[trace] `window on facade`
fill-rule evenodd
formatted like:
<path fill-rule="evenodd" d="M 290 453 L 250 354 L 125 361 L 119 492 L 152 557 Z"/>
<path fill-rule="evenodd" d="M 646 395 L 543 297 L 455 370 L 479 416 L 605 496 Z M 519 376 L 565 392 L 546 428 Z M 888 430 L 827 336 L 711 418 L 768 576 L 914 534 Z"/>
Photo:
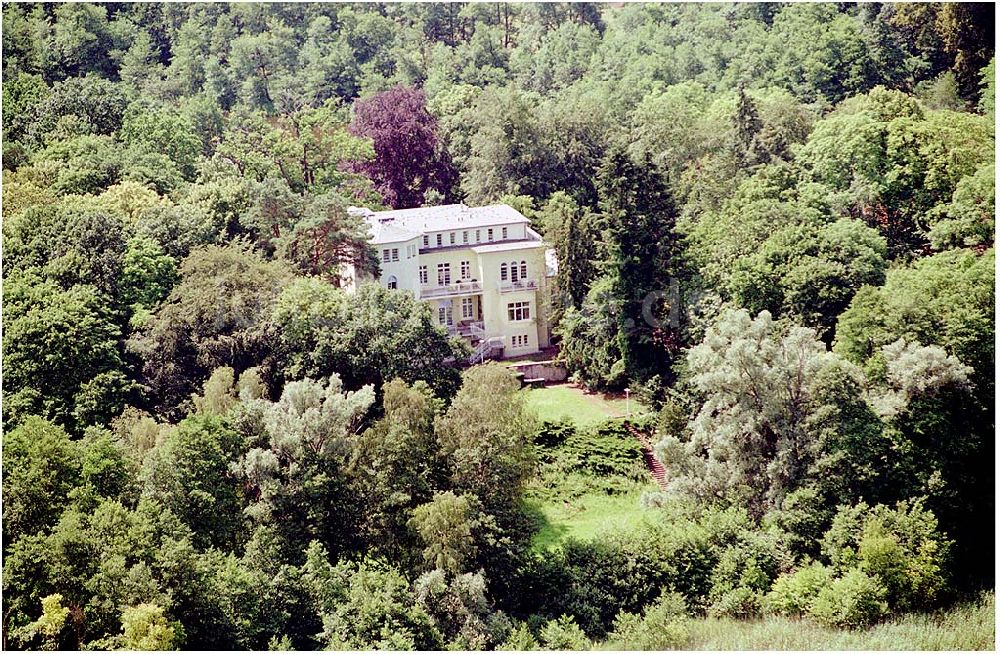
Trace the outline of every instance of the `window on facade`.
<path fill-rule="evenodd" d="M 500 277 L 501 281 L 507 281 L 508 277 L 508 268 L 506 263 L 502 263 L 500 267 Z"/>
<path fill-rule="evenodd" d="M 452 309 L 450 305 L 445 306 L 439 306 L 438 310 L 438 314 L 439 324 L 449 326 L 453 324 L 453 318 Z"/>
<path fill-rule="evenodd" d="M 397 248 L 392 248 L 391 253 L 391 261 L 396 262 L 400 261 L 399 260 L 399 249 Z"/>
<path fill-rule="evenodd" d="M 416 246 L 414 245 L 408 245 L 407 248 L 407 258 L 410 259 L 416 256 Z"/>
<path fill-rule="evenodd" d="M 382 252 L 382 262 L 387 264 L 390 260 L 390 250 L 388 249 L 383 249 Z"/>
<path fill-rule="evenodd" d="M 463 231 L 463 244 L 468 244 L 469 242 L 469 235 L 468 231 Z"/>
<path fill-rule="evenodd" d="M 512 335 L 512 347 L 519 348 L 528 346 L 528 335 L 525 334 L 521 335 Z"/>
<path fill-rule="evenodd" d="M 419 278 L 420 284 L 426 285 L 428 282 L 428 271 L 426 265 L 422 265 L 418 267 Z"/>
<path fill-rule="evenodd" d="M 471 265 L 469 261 L 462 261 L 460 267 L 461 273 L 461 277 L 464 281 L 470 278 Z"/>
<path fill-rule="evenodd" d="M 440 233 L 436 235 L 436 244 L 438 247 L 442 247 L 443 243 L 443 242 L 442 238 L 444 236 Z"/>
<path fill-rule="evenodd" d="M 520 263 L 520 271 L 521 277 L 522 279 L 526 279 L 528 275 L 527 274 L 527 262 L 522 260 Z"/>
<path fill-rule="evenodd" d="M 462 318 L 464 319 L 473 317 L 473 302 L 472 298 L 462 298 Z"/>
<path fill-rule="evenodd" d="M 522 321 L 530 319 L 530 313 L 529 302 L 516 302 L 507 304 L 509 321 Z"/>
<path fill-rule="evenodd" d="M 422 239 L 424 249 L 429 247 L 429 236 L 425 235 L 424 235 Z"/>
<path fill-rule="evenodd" d="M 510 267 L 511 282 L 517 282 L 519 278 L 517 264 L 517 262 L 511 262 Z"/>
<path fill-rule="evenodd" d="M 503 227 L 501 233 L 501 239 L 505 241 L 508 237 L 508 229 L 507 227 Z"/>
<path fill-rule="evenodd" d="M 488 227 L 487 232 L 487 240 L 491 242 L 494 240 L 493 229 Z"/>
<path fill-rule="evenodd" d="M 437 263 L 438 285 L 441 286 L 446 286 L 451 284 L 450 267 L 450 263 Z"/>
<path fill-rule="evenodd" d="M 387 283 L 387 289 L 396 289 L 398 286 L 397 278 L 394 276 L 389 276 Z"/>

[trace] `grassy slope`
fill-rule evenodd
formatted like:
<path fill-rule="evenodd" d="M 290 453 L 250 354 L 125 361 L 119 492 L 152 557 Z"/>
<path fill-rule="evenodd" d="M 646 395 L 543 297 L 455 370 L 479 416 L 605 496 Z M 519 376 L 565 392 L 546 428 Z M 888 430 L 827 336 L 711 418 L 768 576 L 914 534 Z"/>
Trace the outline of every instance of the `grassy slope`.
<path fill-rule="evenodd" d="M 569 495 L 555 499 L 530 498 L 527 505 L 538 513 L 542 526 L 532 542 L 536 549 L 548 549 L 568 537 L 584 540 L 590 540 L 611 532 L 633 529 L 644 520 L 648 511 L 639 505 L 642 492 L 657 488 L 650 478 L 649 484 L 635 484 L 628 492 L 612 495 L 598 491 L 576 496 Z M 585 427 L 599 423 L 609 418 L 625 416 L 628 408 L 633 414 L 643 411 L 643 407 L 633 400 L 629 400 L 627 408 L 625 399 L 588 393 L 567 383 L 528 390 L 528 407 L 534 410 L 542 420 L 556 421 L 567 417 L 579 427 Z"/>
<path fill-rule="evenodd" d="M 950 610 L 934 614 L 909 614 L 865 630 L 853 631 L 824 628 L 811 621 L 772 617 L 754 621 L 708 618 L 693 620 L 691 624 L 691 637 L 685 648 L 697 650 L 988 650 L 995 650 L 995 597 L 992 591 L 977 601 L 960 604 Z"/>

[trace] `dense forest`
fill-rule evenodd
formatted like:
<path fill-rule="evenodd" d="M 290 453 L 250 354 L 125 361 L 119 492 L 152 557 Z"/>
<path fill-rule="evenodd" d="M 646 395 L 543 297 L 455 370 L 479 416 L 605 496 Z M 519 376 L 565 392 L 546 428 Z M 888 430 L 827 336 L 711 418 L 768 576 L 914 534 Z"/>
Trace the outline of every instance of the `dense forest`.
<path fill-rule="evenodd" d="M 845 630 L 938 608 L 994 587 L 994 96 L 993 4 L 296 4 L 3 4 L 3 643 L 5 648 L 114 649 L 489 649 L 684 648 L 694 617 L 782 615 Z M 629 388 L 650 412 L 635 423 L 652 434 L 668 485 L 642 499 L 659 518 L 609 540 L 572 540 L 545 552 L 531 545 L 539 524 L 524 504 L 524 489 L 543 467 L 587 465 L 580 434 L 532 414 L 517 380 L 502 365 L 456 366 L 468 353 L 411 294 L 371 285 L 342 289 L 341 262 L 378 270 L 363 224 L 347 207 L 401 208 L 454 202 L 510 204 L 527 216 L 557 252 L 559 264 L 551 306 L 560 359 L 580 384 L 602 392 Z"/>

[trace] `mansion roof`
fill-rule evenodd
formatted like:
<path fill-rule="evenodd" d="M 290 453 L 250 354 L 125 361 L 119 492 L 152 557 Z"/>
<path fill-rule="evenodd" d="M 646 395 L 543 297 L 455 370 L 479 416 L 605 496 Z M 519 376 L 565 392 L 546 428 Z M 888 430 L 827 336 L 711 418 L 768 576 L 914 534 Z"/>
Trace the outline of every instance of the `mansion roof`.
<path fill-rule="evenodd" d="M 469 207 L 464 204 L 447 205 L 375 212 L 365 208 L 351 207 L 349 213 L 362 216 L 369 224 L 373 242 L 377 244 L 408 241 L 425 234 L 441 232 L 516 224 L 529 222 L 527 218 L 508 205 L 501 204 L 478 207 Z"/>

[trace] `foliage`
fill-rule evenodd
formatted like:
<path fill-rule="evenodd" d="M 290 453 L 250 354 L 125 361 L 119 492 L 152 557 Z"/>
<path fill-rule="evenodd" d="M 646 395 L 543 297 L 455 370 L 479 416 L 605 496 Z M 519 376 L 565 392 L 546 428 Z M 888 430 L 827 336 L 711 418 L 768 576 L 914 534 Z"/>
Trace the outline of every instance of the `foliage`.
<path fill-rule="evenodd" d="M 484 649 L 497 645 L 510 629 L 509 621 L 504 614 L 493 611 L 485 592 L 485 579 L 482 573 L 465 573 L 448 579 L 445 572 L 438 569 L 421 575 L 414 584 L 418 600 L 426 609 L 449 646 L 455 648 Z"/>
<path fill-rule="evenodd" d="M 154 395 L 157 407 L 165 414 L 176 415 L 177 409 L 215 368 L 228 365 L 238 373 L 251 367 L 268 365 L 276 344 L 275 328 L 267 319 L 272 305 L 293 276 L 286 267 L 276 262 L 268 262 L 242 248 L 210 246 L 189 255 L 180 266 L 180 280 L 143 330 L 134 336 L 129 346 L 144 359 L 144 376 Z"/>
<path fill-rule="evenodd" d="M 62 606 L 62 596 L 58 593 L 42 598 L 42 616 L 29 627 L 33 632 L 41 635 L 44 640 L 45 649 L 57 649 L 58 638 L 65 625 L 70 612 L 68 608 Z"/>
<path fill-rule="evenodd" d="M 608 640 L 625 650 L 658 650 L 679 649 L 685 646 L 689 637 L 688 633 L 686 609 L 683 597 L 677 594 L 664 593 L 655 603 L 648 606 L 642 616 L 628 613 L 621 613 L 616 617 L 614 630 L 608 636 Z"/>
<path fill-rule="evenodd" d="M 456 174 L 445 153 L 441 151 L 436 133 L 437 121 L 426 109 L 424 93 L 418 89 L 399 86 L 354 104 L 354 119 L 350 128 L 353 134 L 372 138 L 376 157 L 372 161 L 360 164 L 358 168 L 372 179 L 386 204 L 396 209 L 420 206 L 431 189 L 447 197 L 456 179 Z"/>
<path fill-rule="evenodd" d="M 810 329 L 795 326 L 784 335 L 775 334 L 772 318 L 766 311 L 752 319 L 746 311 L 728 310 L 709 331 L 702 343 L 690 350 L 687 361 L 693 382 L 705 401 L 692 423 L 692 438 L 688 443 L 669 435 L 656 447 L 667 468 L 671 487 L 680 492 L 705 497 L 739 497 L 757 515 L 781 502 L 782 497 L 802 482 L 817 452 L 818 433 L 810 416 L 819 412 L 825 401 L 813 383 L 823 370 L 837 363 Z"/>
<path fill-rule="evenodd" d="M 142 473 L 143 495 L 171 510 L 193 533 L 193 543 L 203 547 L 211 544 L 221 548 L 229 546 L 235 541 L 241 502 L 239 485 L 230 471 L 230 462 L 239 456 L 242 449 L 237 436 L 222 420 L 209 416 L 187 417 L 145 459 Z"/>
<path fill-rule="evenodd" d="M 6 471 L 3 481 L 5 500 L 3 509 L 4 527 L 4 539 L 8 547 L 22 537 L 38 533 L 56 522 L 69 493 L 78 483 L 81 466 L 77 444 L 73 442 L 62 428 L 36 416 L 30 416 L 20 425 L 5 434 L 3 441 L 3 464 Z"/>
<path fill-rule="evenodd" d="M 514 503 L 532 469 L 534 457 L 530 436 L 534 431 L 534 419 L 527 413 L 518 382 L 508 370 L 495 364 L 472 367 L 463 374 L 463 384 L 446 413 L 437 419 L 435 426 L 442 452 L 448 458 L 453 488 L 476 496 L 487 512 L 502 509 Z"/>
<path fill-rule="evenodd" d="M 618 647 L 987 648 L 992 642 L 992 600 L 855 630 L 892 612 L 933 610 L 960 593 L 988 585 L 994 496 L 994 72 L 991 4 L 297 4 L 15 3 L 3 7 L 4 640 L 11 648 L 369 649 L 590 647 L 610 633 Z M 516 378 L 496 364 L 462 371 L 468 353 L 410 293 L 353 283 L 379 270 L 364 222 L 351 205 L 409 207 L 445 202 L 510 203 L 544 235 L 560 263 L 544 303 L 566 366 L 588 388 L 624 389 L 655 411 L 669 491 L 653 488 L 634 437 L 601 421 L 627 413 L 623 399 L 567 397 L 563 388 L 521 392 Z M 539 419 L 570 417 L 574 424 L 538 428 Z M 784 614 L 738 623 L 765 610 Z"/>
<path fill-rule="evenodd" d="M 425 562 L 435 569 L 450 573 L 458 573 L 462 572 L 469 557 L 474 556 L 476 551 L 472 536 L 473 523 L 470 514 L 470 502 L 466 496 L 457 496 L 450 491 L 436 494 L 432 501 L 416 508 L 410 523 L 418 533 L 425 544 L 424 555 Z"/>
<path fill-rule="evenodd" d="M 909 610 L 914 608 L 931 606 L 937 602 L 945 589 L 947 564 L 952 542 L 939 532 L 936 518 L 917 501 L 910 504 L 902 503 L 894 510 L 882 505 L 870 507 L 863 503 L 850 507 L 845 507 L 838 513 L 823 540 L 823 551 L 836 569 L 841 570 L 855 566 L 880 582 L 885 587 L 885 598 L 894 609 Z"/>
<path fill-rule="evenodd" d="M 833 574 L 831 570 L 817 561 L 807 566 L 803 566 L 791 573 L 785 573 L 776 579 L 765 599 L 766 605 L 769 612 L 779 615 L 792 616 L 802 616 L 808 614 L 818 594 L 833 581 Z"/>
<path fill-rule="evenodd" d="M 406 293 L 382 288 L 376 284 L 364 284 L 356 293 L 347 294 L 314 279 L 301 279 L 294 282 L 280 294 L 274 307 L 273 317 L 287 361 L 283 366 L 285 378 L 293 379 L 303 375 L 322 376 L 337 372 L 342 375 L 347 385 L 353 388 L 369 383 L 380 389 L 383 383 L 397 377 L 407 382 L 425 381 L 442 397 L 450 397 L 459 386 L 459 373 L 445 361 L 464 352 L 463 346 L 452 341 L 438 326 L 427 306 Z"/>
<path fill-rule="evenodd" d="M 237 465 L 255 499 L 247 512 L 257 523 L 276 527 L 289 547 L 316 540 L 337 552 L 351 543 L 355 536 L 355 512 L 351 506 L 349 490 L 342 471 L 347 466 L 354 438 L 374 400 L 374 390 L 370 387 L 345 392 L 339 377 L 333 375 L 325 382 L 306 379 L 286 384 L 277 403 L 263 399 L 251 401 L 251 410 L 258 410 L 261 429 L 260 442 L 252 443 Z"/>
<path fill-rule="evenodd" d="M 326 561 L 316 560 L 326 552 L 311 545 L 309 561 L 305 567 L 310 575 L 321 573 L 332 583 L 323 587 L 322 592 L 334 595 L 320 604 L 320 612 L 323 622 L 322 640 L 330 649 L 439 649 L 441 644 L 441 636 L 434 627 L 428 614 L 417 602 L 406 579 L 396 570 L 380 562 L 368 560 L 346 569 L 334 568 Z"/>
<path fill-rule="evenodd" d="M 888 613 L 888 606 L 884 600 L 886 590 L 879 580 L 873 578 L 860 569 L 853 568 L 821 590 L 810 609 L 810 615 L 825 625 L 846 628 L 859 628 L 868 626 L 878 621 Z"/>
<path fill-rule="evenodd" d="M 549 650 L 585 650 L 590 649 L 591 644 L 584 633 L 570 616 L 564 615 L 557 619 L 551 620 L 544 625 L 540 631 L 539 636 L 541 648 Z"/>
<path fill-rule="evenodd" d="M 994 639 L 994 599 L 990 592 L 958 604 L 945 611 L 928 614 L 910 614 L 890 618 L 867 629 L 844 630 L 827 627 L 811 620 L 774 616 L 754 621 L 717 618 L 696 619 L 691 621 L 691 638 L 688 647 L 709 650 L 756 650 L 770 648 L 788 651 L 817 650 L 890 650 L 895 648 L 922 649 L 967 649 L 988 648 Z"/>
<path fill-rule="evenodd" d="M 137 650 L 168 651 L 174 649 L 179 640 L 176 626 L 169 624 L 163 613 L 163 609 L 153 604 L 141 604 L 134 607 L 127 607 L 122 614 L 123 634 L 121 640 L 121 645 L 124 649 Z"/>

